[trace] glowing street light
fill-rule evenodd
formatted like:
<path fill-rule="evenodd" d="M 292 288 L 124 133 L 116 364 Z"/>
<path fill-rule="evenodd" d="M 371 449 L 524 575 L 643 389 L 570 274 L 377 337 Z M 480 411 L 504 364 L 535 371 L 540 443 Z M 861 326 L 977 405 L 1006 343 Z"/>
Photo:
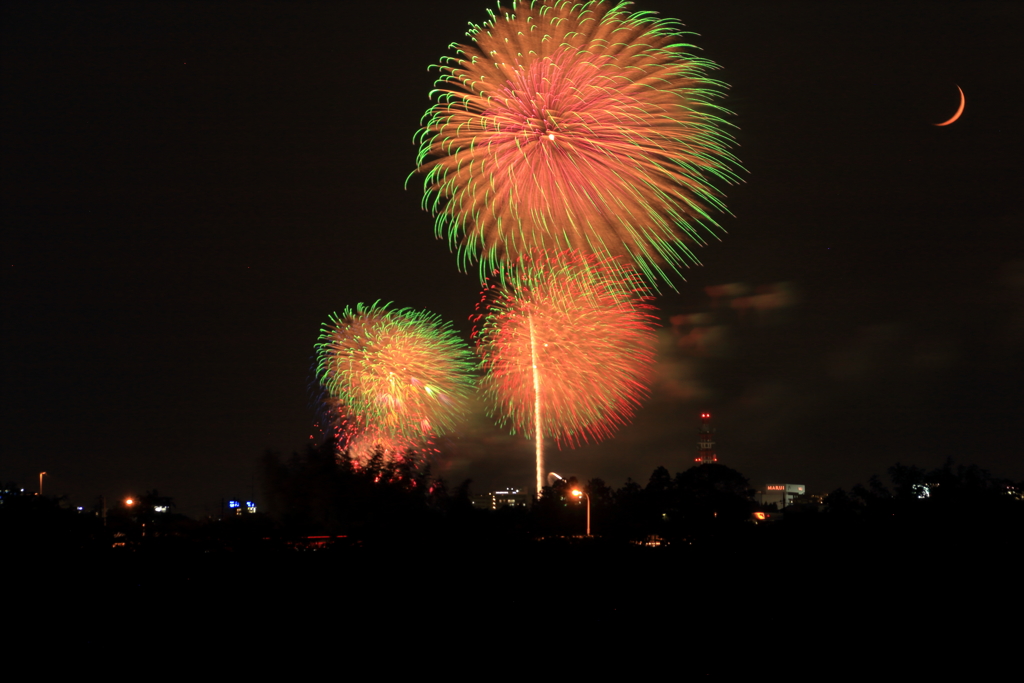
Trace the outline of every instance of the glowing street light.
<path fill-rule="evenodd" d="M 39 496 L 42 496 L 43 488 L 43 479 L 47 474 L 47 472 L 40 472 L 39 475 Z"/>
<path fill-rule="evenodd" d="M 591 534 L 590 525 L 590 500 L 589 495 L 585 492 L 579 489 L 575 489 L 570 492 L 578 498 L 582 496 L 586 497 L 587 507 L 586 535 L 588 538 Z"/>

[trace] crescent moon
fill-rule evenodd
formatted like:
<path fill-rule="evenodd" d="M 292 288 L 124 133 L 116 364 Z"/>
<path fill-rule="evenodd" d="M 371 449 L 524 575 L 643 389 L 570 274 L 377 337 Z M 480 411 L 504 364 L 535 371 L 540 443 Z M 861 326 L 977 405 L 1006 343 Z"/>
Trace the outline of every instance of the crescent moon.
<path fill-rule="evenodd" d="M 960 117 L 964 110 L 965 104 L 965 97 L 963 92 L 961 88 L 957 86 L 960 92 L 960 96 L 961 100 L 959 107 L 954 115 L 950 119 L 942 123 L 932 124 L 938 126 L 946 126 L 955 122 Z"/>

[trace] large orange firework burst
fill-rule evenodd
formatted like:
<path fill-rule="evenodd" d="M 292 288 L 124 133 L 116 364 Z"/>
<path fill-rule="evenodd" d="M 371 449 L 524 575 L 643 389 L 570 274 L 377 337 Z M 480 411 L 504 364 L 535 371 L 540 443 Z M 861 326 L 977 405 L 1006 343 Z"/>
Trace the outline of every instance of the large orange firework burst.
<path fill-rule="evenodd" d="M 637 277 L 623 279 L 623 270 L 611 262 L 572 252 L 533 257 L 487 288 L 474 334 L 485 372 L 481 385 L 490 402 L 492 414 L 502 423 L 537 440 L 537 489 L 544 485 L 542 440 L 549 436 L 561 444 L 604 439 L 629 420 L 648 391 L 655 355 L 654 311 Z"/>
<path fill-rule="evenodd" d="M 652 285 L 696 259 L 686 243 L 702 243 L 716 225 L 709 213 L 725 208 L 711 180 L 734 181 L 738 162 L 728 150 L 732 143 L 721 117 L 728 112 L 714 103 L 726 86 L 705 76 L 716 65 L 693 54 L 678 21 L 627 10 L 629 3 L 567 0 L 516 1 L 467 33 L 475 44 L 456 46 L 457 56 L 443 60 L 435 94 L 439 101 L 427 112 L 420 136 L 419 171 L 426 173 L 424 205 L 436 212 L 436 231 L 458 247 L 461 265 L 480 259 L 481 275 L 536 250 L 571 250 L 615 258 L 638 269 Z"/>
<path fill-rule="evenodd" d="M 360 305 L 331 316 L 329 324 L 322 328 L 317 348 L 319 380 L 343 414 L 349 437 L 359 436 L 372 442 L 372 446 L 420 444 L 434 435 L 449 432 L 464 412 L 467 399 L 473 388 L 472 372 L 474 368 L 471 351 L 438 316 L 406 309 L 390 309 L 385 305 Z"/>

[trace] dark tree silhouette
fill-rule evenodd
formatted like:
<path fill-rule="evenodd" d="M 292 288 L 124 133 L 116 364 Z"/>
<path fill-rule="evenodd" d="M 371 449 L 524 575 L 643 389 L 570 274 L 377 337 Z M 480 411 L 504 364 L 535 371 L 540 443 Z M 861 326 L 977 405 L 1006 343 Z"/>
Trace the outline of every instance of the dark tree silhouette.
<path fill-rule="evenodd" d="M 750 489 L 748 480 L 735 470 L 720 464 L 700 464 L 676 476 L 675 483 L 679 497 L 680 509 L 688 521 L 701 524 L 716 520 L 727 522 L 739 522 L 748 520 L 753 509 L 753 498 L 754 492 Z"/>

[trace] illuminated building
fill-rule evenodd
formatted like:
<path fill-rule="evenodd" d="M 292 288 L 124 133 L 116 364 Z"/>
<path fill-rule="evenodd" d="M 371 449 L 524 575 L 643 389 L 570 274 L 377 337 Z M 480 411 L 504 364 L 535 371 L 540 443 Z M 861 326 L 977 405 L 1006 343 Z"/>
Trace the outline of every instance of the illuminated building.
<path fill-rule="evenodd" d="M 32 492 L 26 492 L 24 488 L 17 487 L 12 484 L 0 488 L 0 505 L 11 502 L 12 499 L 19 497 L 28 497 L 36 495 Z"/>
<path fill-rule="evenodd" d="M 510 487 L 504 490 L 490 492 L 485 494 L 477 495 L 472 497 L 472 503 L 474 507 L 485 509 L 494 510 L 504 507 L 527 507 L 529 500 L 528 494 L 518 489 Z"/>
<path fill-rule="evenodd" d="M 257 512 L 257 508 L 255 502 L 251 501 L 241 501 L 236 499 L 227 500 L 227 515 L 234 515 L 239 516 L 246 513 L 252 514 Z"/>
<path fill-rule="evenodd" d="M 766 484 L 765 491 L 760 494 L 760 504 L 765 505 L 776 504 L 778 509 L 781 510 L 795 501 L 795 499 L 806 495 L 806 489 L 804 485 L 790 484 Z"/>
<path fill-rule="evenodd" d="M 699 464 L 710 464 L 718 462 L 714 449 L 714 442 L 713 438 L 714 430 L 711 426 L 710 422 L 711 418 L 710 413 L 705 412 L 701 414 L 701 424 L 698 431 L 698 447 L 697 456 L 694 461 Z"/>

